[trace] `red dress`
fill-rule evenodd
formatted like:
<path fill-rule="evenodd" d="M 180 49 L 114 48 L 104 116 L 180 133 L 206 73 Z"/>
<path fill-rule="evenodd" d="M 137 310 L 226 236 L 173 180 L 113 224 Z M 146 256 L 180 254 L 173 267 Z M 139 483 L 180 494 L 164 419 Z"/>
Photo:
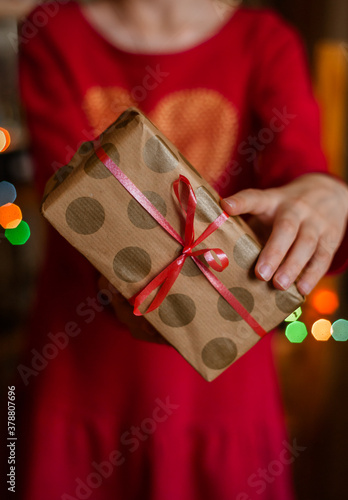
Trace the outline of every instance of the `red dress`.
<path fill-rule="evenodd" d="M 136 340 L 97 299 L 97 273 L 87 261 L 52 229 L 49 233 L 47 257 L 40 280 L 36 306 L 32 316 L 28 354 L 20 366 L 17 389 L 20 393 L 22 425 L 18 448 L 20 471 L 17 478 L 23 487 L 22 500 L 92 499 L 196 500 L 292 500 L 291 464 L 301 452 L 286 434 L 277 377 L 272 356 L 270 334 L 213 382 L 209 384 L 171 347 Z M 67 163 L 81 144 L 104 129 L 129 105 L 136 103 L 224 196 L 250 186 L 265 188 L 283 184 L 306 172 L 326 171 L 326 163 L 320 147 L 318 110 L 313 98 L 301 45 L 292 30 L 272 12 L 239 9 L 216 35 L 189 50 L 169 55 L 132 54 L 118 49 L 97 33 L 87 21 L 76 3 L 61 4 L 58 13 L 33 37 L 22 42 L 20 83 L 32 140 L 32 151 L 36 166 L 36 179 L 40 190 L 57 167 Z M 60 345 L 58 355 L 46 347 L 54 338 Z M 71 332 L 68 345 L 64 346 L 62 331 Z M 32 22 L 39 11 L 40 7 L 31 16 Z"/>

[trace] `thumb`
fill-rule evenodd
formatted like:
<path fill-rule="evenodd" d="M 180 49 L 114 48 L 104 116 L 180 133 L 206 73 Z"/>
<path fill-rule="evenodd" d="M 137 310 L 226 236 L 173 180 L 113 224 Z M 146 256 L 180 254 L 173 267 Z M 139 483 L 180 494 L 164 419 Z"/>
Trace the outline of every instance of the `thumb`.
<path fill-rule="evenodd" d="M 277 198 L 274 190 L 272 189 L 261 190 L 257 189 L 246 189 L 222 200 L 221 205 L 222 209 L 230 215 L 253 214 L 255 215 L 268 214 L 272 213 L 275 209 L 277 204 Z"/>

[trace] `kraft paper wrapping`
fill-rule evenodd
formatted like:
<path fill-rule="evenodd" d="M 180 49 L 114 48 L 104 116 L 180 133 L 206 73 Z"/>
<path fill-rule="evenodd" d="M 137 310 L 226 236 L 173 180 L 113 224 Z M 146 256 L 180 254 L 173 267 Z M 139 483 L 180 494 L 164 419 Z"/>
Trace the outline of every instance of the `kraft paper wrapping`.
<path fill-rule="evenodd" d="M 168 139 L 138 110 L 130 108 L 95 141 L 84 143 L 68 165 L 62 168 L 48 181 L 42 205 L 42 213 L 47 220 L 106 277 L 128 299 L 138 292 L 179 255 L 181 247 L 138 203 L 99 160 L 94 151 L 101 145 L 111 158 L 162 214 L 179 234 L 183 234 L 184 220 L 172 191 L 172 183 L 182 174 L 189 179 L 197 197 L 197 206 L 195 218 L 195 239 L 221 212 L 218 195 Z M 218 293 L 191 259 L 187 258 L 179 277 L 159 308 L 146 315 L 147 319 L 184 357 L 206 380 L 211 381 L 259 341 L 260 337 L 251 328 Z M 228 255 L 229 265 L 222 273 L 212 271 L 266 331 L 273 329 L 300 305 L 304 300 L 294 285 L 286 292 L 277 290 L 269 283 L 260 281 L 255 277 L 253 269 L 261 248 L 250 228 L 238 217 L 231 217 L 197 248 L 220 248 Z"/>

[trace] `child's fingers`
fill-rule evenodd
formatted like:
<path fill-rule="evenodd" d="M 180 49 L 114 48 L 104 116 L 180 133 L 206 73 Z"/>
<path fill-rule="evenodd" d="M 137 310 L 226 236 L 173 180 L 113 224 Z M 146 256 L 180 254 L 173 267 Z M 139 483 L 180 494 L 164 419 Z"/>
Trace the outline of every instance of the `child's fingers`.
<path fill-rule="evenodd" d="M 271 234 L 260 255 L 255 269 L 257 276 L 266 281 L 270 280 L 278 268 L 296 239 L 299 231 L 301 220 L 299 216 L 296 212 L 288 210 L 280 212 L 276 216 Z"/>
<path fill-rule="evenodd" d="M 250 213 L 255 215 L 268 214 L 274 211 L 279 198 L 276 195 L 276 190 L 270 189 L 265 190 L 251 189 L 247 189 L 241 191 L 230 197 L 223 199 L 221 203 L 222 208 L 230 215 L 237 215 Z"/>
<path fill-rule="evenodd" d="M 296 280 L 315 254 L 320 237 L 320 231 L 312 222 L 307 220 L 301 226 L 294 244 L 285 259 L 276 272 L 273 278 L 273 282 L 276 287 L 285 290 Z M 318 272 L 318 281 L 324 273 L 327 270 L 323 268 Z"/>

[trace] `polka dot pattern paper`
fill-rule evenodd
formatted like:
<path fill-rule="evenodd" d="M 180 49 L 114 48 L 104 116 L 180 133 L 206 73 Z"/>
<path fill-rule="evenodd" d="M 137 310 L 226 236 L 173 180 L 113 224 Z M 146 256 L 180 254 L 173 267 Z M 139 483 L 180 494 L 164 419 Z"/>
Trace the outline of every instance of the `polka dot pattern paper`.
<path fill-rule="evenodd" d="M 82 144 L 68 166 L 64 167 L 48 182 L 41 212 L 57 230 L 76 248 L 128 299 L 139 292 L 180 254 L 179 245 L 126 190 L 99 159 L 95 152 L 100 146 L 156 208 L 179 234 L 183 235 L 184 219 L 171 185 L 181 174 L 188 178 L 197 198 L 197 210 L 194 224 L 196 239 L 221 212 L 218 195 L 169 140 L 141 113 L 134 109 L 126 111 L 95 140 Z M 149 321 L 187 360 L 207 381 L 215 378 L 258 342 L 260 338 L 235 310 L 213 287 L 189 256 L 176 281 L 160 307 L 145 316 Z M 230 264 L 222 273 L 212 271 L 216 276 L 265 330 L 269 331 L 275 327 L 304 301 L 294 285 L 286 292 L 277 291 L 269 284 L 256 279 L 253 269 L 261 248 L 251 230 L 238 218 L 230 217 L 223 225 L 196 248 L 221 248 L 227 255 Z M 140 310 L 146 309 L 155 296 L 154 291 Z"/>

